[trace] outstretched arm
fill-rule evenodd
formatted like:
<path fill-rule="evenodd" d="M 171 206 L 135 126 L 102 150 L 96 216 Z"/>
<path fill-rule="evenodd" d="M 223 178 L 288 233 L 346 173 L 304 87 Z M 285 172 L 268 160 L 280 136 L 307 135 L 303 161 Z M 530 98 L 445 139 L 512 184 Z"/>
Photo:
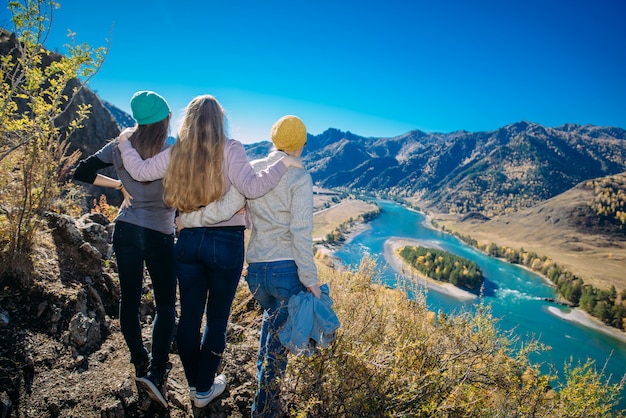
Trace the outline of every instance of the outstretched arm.
<path fill-rule="evenodd" d="M 302 162 L 296 157 L 285 156 L 263 170 L 256 172 L 250 163 L 245 152 L 243 145 L 238 141 L 233 140 L 229 145 L 227 160 L 227 176 L 231 182 L 246 198 L 253 199 L 262 196 L 274 188 L 279 182 L 281 178 L 287 171 L 289 167 L 295 167 L 302 168 Z"/>
<path fill-rule="evenodd" d="M 201 227 L 218 223 L 229 219 L 245 206 L 245 198 L 235 187 L 231 187 L 227 193 L 218 200 L 213 202 L 202 208 L 193 212 L 182 213 L 180 216 L 180 222 L 184 228 Z"/>

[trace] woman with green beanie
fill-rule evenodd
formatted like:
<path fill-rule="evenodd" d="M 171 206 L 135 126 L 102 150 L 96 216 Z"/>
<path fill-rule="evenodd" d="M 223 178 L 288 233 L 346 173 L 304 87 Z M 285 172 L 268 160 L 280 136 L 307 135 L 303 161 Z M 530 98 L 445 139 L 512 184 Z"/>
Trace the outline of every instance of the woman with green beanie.
<path fill-rule="evenodd" d="M 125 198 L 116 217 L 113 239 L 113 248 L 116 255 L 120 284 L 120 327 L 130 352 L 130 360 L 135 368 L 135 377 L 139 384 L 145 385 L 149 395 L 167 409 L 167 403 L 162 394 L 175 323 L 176 277 L 174 258 L 175 209 L 167 206 L 163 201 L 163 182 L 159 180 L 151 182 L 140 182 L 133 179 L 124 168 L 117 140 L 113 140 L 93 155 L 79 162 L 74 174 L 73 179 L 100 186 L 115 188 L 123 192 Z M 166 143 L 169 132 L 171 111 L 164 98 L 152 91 L 138 91 L 131 99 L 132 116 L 138 124 L 129 140 L 144 159 L 148 158 L 171 146 Z M 156 314 L 153 323 L 151 353 L 146 348 L 142 339 L 139 309 L 143 289 L 144 263 L 150 275 L 156 309 Z M 101 169 L 114 166 L 120 181 L 97 173 Z"/>

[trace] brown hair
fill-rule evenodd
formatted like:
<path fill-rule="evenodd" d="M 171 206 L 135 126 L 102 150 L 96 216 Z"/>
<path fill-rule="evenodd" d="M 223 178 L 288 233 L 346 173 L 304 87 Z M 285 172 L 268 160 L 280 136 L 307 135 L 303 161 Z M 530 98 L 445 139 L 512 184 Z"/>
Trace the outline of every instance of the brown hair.
<path fill-rule="evenodd" d="M 177 208 L 180 212 L 190 212 L 217 200 L 224 194 L 225 184 L 223 171 L 224 147 L 227 139 L 225 131 L 224 111 L 218 101 L 212 95 L 203 95 L 195 98 L 188 104 L 179 133 L 178 139 L 172 148 L 170 161 L 163 181 L 164 185 L 164 201 L 168 206 Z"/>
<path fill-rule="evenodd" d="M 170 118 L 169 116 L 161 121 L 146 125 L 137 125 L 135 130 L 129 139 L 133 146 L 144 160 L 154 156 L 160 152 L 168 136 L 170 122 Z"/>

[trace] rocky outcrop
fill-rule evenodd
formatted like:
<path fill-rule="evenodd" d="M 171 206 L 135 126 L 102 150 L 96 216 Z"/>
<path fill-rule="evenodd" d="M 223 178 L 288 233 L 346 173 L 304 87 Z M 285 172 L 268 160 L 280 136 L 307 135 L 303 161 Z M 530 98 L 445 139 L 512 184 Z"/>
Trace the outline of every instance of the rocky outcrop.
<path fill-rule="evenodd" d="M 46 213 L 47 228 L 31 256 L 35 278 L 26 285 L 7 276 L 0 277 L 0 284 L 3 290 L 0 296 L 0 416 L 43 416 L 126 417 L 150 416 L 171 418 L 195 416 L 232 417 L 248 416 L 255 388 L 254 367 L 258 345 L 259 313 L 251 295 L 234 304 L 234 310 L 254 318 L 251 324 L 234 321 L 229 328 L 229 340 L 224 357 L 224 367 L 229 379 L 228 390 L 202 411 L 191 407 L 187 385 L 174 340 L 170 357 L 172 366 L 166 386 L 169 410 L 161 408 L 135 386 L 127 347 L 120 331 L 118 309 L 120 297 L 119 280 L 111 242 L 114 225 L 101 213 L 88 214 L 76 219 L 64 214 Z M 151 282 L 146 272 L 142 299 L 139 313 L 145 341 L 149 347 L 152 324 L 156 314 L 151 291 Z"/>

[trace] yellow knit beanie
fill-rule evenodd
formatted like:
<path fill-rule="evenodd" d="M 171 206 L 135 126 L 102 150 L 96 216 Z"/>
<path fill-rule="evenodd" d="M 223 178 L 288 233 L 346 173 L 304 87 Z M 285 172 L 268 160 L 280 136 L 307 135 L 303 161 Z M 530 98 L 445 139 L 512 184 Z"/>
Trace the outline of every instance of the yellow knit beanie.
<path fill-rule="evenodd" d="M 278 120 L 273 126 L 271 132 L 271 139 L 276 148 L 283 151 L 295 151 L 303 148 L 307 140 L 307 134 L 305 125 L 298 117 L 291 115 L 287 115 Z"/>

